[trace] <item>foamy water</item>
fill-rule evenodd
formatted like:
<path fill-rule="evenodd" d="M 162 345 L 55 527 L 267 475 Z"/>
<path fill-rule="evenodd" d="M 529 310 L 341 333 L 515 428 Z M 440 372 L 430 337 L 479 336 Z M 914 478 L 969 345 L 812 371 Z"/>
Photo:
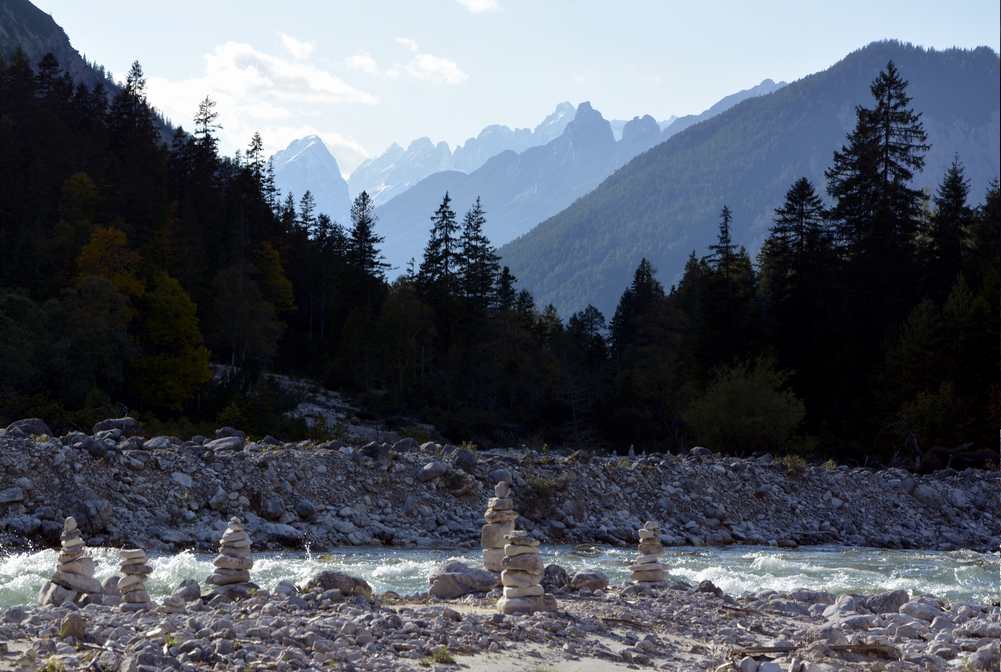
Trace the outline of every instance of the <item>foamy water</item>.
<path fill-rule="evenodd" d="M 728 593 L 738 595 L 768 590 L 785 591 L 804 588 L 840 593 L 868 593 L 899 589 L 962 601 L 996 600 L 1001 589 L 999 554 L 981 554 L 968 551 L 947 552 L 828 547 L 789 549 L 738 546 L 722 548 L 667 548 L 663 558 L 671 577 L 696 583 L 708 579 Z M 439 563 L 454 558 L 477 564 L 482 559 L 478 550 L 445 550 L 366 548 L 345 548 L 323 553 L 256 553 L 252 579 L 267 590 L 283 580 L 300 583 L 326 568 L 365 578 L 377 592 L 391 590 L 404 594 L 426 591 L 430 574 Z M 55 567 L 57 551 L 47 550 L 31 553 L 0 554 L 0 607 L 31 604 Z M 572 546 L 542 546 L 543 561 L 563 565 L 570 573 L 590 568 L 604 572 L 614 585 L 628 581 L 628 564 L 635 554 L 631 549 L 595 547 L 589 552 L 579 552 Z M 211 554 L 182 553 L 150 557 L 154 570 L 146 586 L 154 599 L 163 599 L 185 578 L 202 582 L 212 572 Z M 98 578 L 102 580 L 118 572 L 117 550 L 96 548 L 89 550 L 96 561 Z"/>

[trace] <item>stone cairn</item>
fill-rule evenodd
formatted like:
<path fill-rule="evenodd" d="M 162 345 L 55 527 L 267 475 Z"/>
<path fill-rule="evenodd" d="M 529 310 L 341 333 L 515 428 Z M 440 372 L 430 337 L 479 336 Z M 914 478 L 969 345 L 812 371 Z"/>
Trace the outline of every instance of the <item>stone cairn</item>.
<path fill-rule="evenodd" d="M 507 481 L 501 481 L 494 487 L 495 497 L 489 499 L 487 509 L 484 515 L 486 522 L 481 529 L 481 545 L 483 549 L 484 567 L 491 572 L 500 573 L 503 568 L 505 537 L 514 531 L 515 521 L 518 515 L 513 509 L 513 500 L 511 496 L 511 484 Z"/>
<path fill-rule="evenodd" d="M 121 549 L 120 554 L 121 563 L 120 568 L 122 576 L 117 585 L 123 601 L 121 608 L 128 611 L 137 611 L 147 609 L 153 605 L 145 586 L 146 579 L 153 570 L 147 562 L 146 553 L 141 549 Z"/>
<path fill-rule="evenodd" d="M 631 567 L 632 579 L 634 583 L 658 583 L 664 581 L 665 573 L 665 567 L 658 561 L 664 550 L 660 542 L 660 528 L 656 522 L 649 521 L 638 531 L 639 539 L 638 547 L 639 555 Z"/>
<path fill-rule="evenodd" d="M 207 579 L 207 583 L 217 586 L 215 593 L 249 593 L 249 589 L 258 587 L 250 582 L 250 570 L 254 564 L 251 555 L 251 541 L 240 519 L 235 517 L 230 520 L 229 524 L 220 541 L 219 552 L 213 562 L 215 569 L 213 574 Z"/>
<path fill-rule="evenodd" d="M 84 542 L 74 517 L 66 517 L 61 535 L 61 551 L 58 557 L 56 571 L 39 593 L 39 603 L 43 606 L 58 606 L 64 603 L 101 603 L 103 596 L 102 585 L 94 578 L 95 568 L 93 560 L 86 554 Z"/>
<path fill-rule="evenodd" d="M 497 605 L 498 611 L 505 614 L 527 614 L 542 610 L 554 610 L 556 606 L 555 599 L 546 593 L 540 583 L 544 570 L 538 547 L 540 542 L 523 531 L 513 531 L 505 536 L 507 543 L 504 547 L 504 556 L 502 563 L 501 581 L 503 588 L 503 595 Z"/>

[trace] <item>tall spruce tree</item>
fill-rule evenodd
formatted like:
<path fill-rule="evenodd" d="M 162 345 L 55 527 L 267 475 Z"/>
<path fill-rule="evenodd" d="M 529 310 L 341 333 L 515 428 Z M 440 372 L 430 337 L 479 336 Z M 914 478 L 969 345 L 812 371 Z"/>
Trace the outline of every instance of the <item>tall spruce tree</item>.
<path fill-rule="evenodd" d="M 891 60 L 872 83 L 870 90 L 874 100 L 874 107 L 856 107 L 856 126 L 849 135 L 847 144 L 834 153 L 833 165 L 826 171 L 828 191 L 834 200 L 831 217 L 847 262 L 841 275 L 848 313 L 844 323 L 855 332 L 842 340 L 850 348 L 841 352 L 845 363 L 854 362 L 853 368 L 866 368 L 878 359 L 881 345 L 916 301 L 917 281 L 914 240 L 923 212 L 925 196 L 910 184 L 915 173 L 923 168 L 928 145 L 920 114 L 911 109 L 906 83 Z"/>
<path fill-rule="evenodd" d="M 311 191 L 307 189 L 300 198 L 298 212 L 299 219 L 298 224 L 299 228 L 311 237 L 315 238 L 316 232 L 317 221 L 315 199 Z"/>
<path fill-rule="evenodd" d="M 259 132 L 255 131 L 253 135 L 245 156 L 247 165 L 250 170 L 258 189 L 262 189 L 264 185 L 264 169 L 263 141 Z"/>
<path fill-rule="evenodd" d="M 347 253 L 348 263 L 356 270 L 371 278 L 381 279 L 385 278 L 385 270 L 390 267 L 384 260 L 378 247 L 383 241 L 383 237 L 378 235 L 375 230 L 376 217 L 374 203 L 365 190 L 355 198 L 351 208 L 351 227 L 347 245 Z"/>
<path fill-rule="evenodd" d="M 451 198 L 447 192 L 431 219 L 432 224 L 429 239 L 425 247 L 423 258 L 418 273 L 418 282 L 426 296 L 433 297 L 432 301 L 438 301 L 457 295 L 458 283 L 460 243 L 458 226 L 455 213 L 451 206 Z"/>
<path fill-rule="evenodd" d="M 707 258 L 712 269 L 727 278 L 731 276 L 734 270 L 734 263 L 739 247 L 732 241 L 732 213 L 728 206 L 724 204 L 720 214 L 720 220 L 717 241 L 709 246 L 710 253 Z"/>
<path fill-rule="evenodd" d="M 495 307 L 498 311 L 503 312 L 511 311 L 514 307 L 516 296 L 516 279 L 508 266 L 503 266 L 496 282 L 496 294 Z"/>
<path fill-rule="evenodd" d="M 479 313 L 485 313 L 493 299 L 495 283 L 499 269 L 499 257 L 483 230 L 486 219 L 478 196 L 473 206 L 466 214 L 463 220 L 461 239 L 461 254 L 459 260 L 460 282 L 463 296 L 473 310 Z"/>
<path fill-rule="evenodd" d="M 857 106 L 856 125 L 848 137 L 848 143 L 835 153 L 832 166 L 826 171 L 828 191 L 835 201 L 831 214 L 846 253 L 861 283 L 870 286 L 891 275 L 909 283 L 914 235 L 918 228 L 925 198 L 923 193 L 909 185 L 915 173 L 924 167 L 924 153 L 929 149 L 920 114 L 911 109 L 906 83 L 891 60 L 869 88 L 876 104 L 871 108 Z"/>
<path fill-rule="evenodd" d="M 930 218 L 925 237 L 924 266 L 926 277 L 926 292 L 936 300 L 943 300 L 955 282 L 962 265 L 964 242 L 969 237 L 973 219 L 973 211 L 968 204 L 969 188 L 964 169 L 957 156 L 949 167 L 937 191 L 934 201 L 934 212 Z"/>

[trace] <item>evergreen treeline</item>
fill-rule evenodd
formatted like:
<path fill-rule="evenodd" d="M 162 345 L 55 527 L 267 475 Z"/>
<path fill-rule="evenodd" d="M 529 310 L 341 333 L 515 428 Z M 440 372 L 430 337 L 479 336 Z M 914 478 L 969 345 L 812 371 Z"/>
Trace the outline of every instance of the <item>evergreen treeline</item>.
<path fill-rule="evenodd" d="M 973 208 L 958 159 L 932 201 L 909 186 L 927 148 L 919 115 L 909 108 L 905 84 L 891 64 L 873 85 L 874 105 L 857 111 L 857 125 L 828 170 L 829 208 L 805 178 L 792 185 L 756 265 L 730 236 L 734 213 L 724 206 L 717 242 L 701 257 L 693 253 L 679 286 L 664 291 L 648 261 L 641 263 L 610 322 L 592 306 L 562 322 L 551 306 L 540 311 L 501 261 L 483 231 L 488 213 L 479 201 L 456 206 L 447 193 L 428 223 L 430 234 L 422 259 L 389 284 L 372 200 L 362 192 L 344 224 L 317 212 L 311 193 L 279 195 L 258 135 L 234 158 L 219 156 L 215 104 L 207 97 L 198 108 L 192 134 L 178 128 L 170 144 L 161 143 L 138 63 L 120 92 L 75 85 L 48 56 L 34 68 L 19 54 L 0 70 L 0 301 L 0 419 L 40 414 L 62 430 L 129 408 L 148 421 L 237 423 L 256 431 L 302 431 L 281 418 L 286 400 L 257 377 L 265 369 L 304 375 L 363 396 L 368 407 L 382 414 L 421 415 L 453 437 L 675 449 L 700 441 L 723 451 L 794 450 L 854 460 L 897 457 L 926 467 L 958 455 L 980 462 L 998 424 L 998 353 L 999 215 L 996 183 L 980 207 Z M 210 359 L 240 372 L 211 385 Z"/>

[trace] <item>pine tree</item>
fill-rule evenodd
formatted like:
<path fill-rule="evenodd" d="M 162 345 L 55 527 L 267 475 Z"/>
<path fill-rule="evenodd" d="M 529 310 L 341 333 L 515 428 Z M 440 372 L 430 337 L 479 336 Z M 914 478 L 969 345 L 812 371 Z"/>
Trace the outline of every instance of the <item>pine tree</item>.
<path fill-rule="evenodd" d="M 784 204 L 775 210 L 774 223 L 759 255 L 760 279 L 769 342 L 774 343 L 780 366 L 794 372 L 798 392 L 812 399 L 821 399 L 827 392 L 820 387 L 829 379 L 830 352 L 837 347 L 835 334 L 838 299 L 836 277 L 839 260 L 832 236 L 827 226 L 825 210 L 811 183 L 805 178 L 800 178 L 789 188 Z"/>
<path fill-rule="evenodd" d="M 461 253 L 459 260 L 462 294 L 477 313 L 484 313 L 492 302 L 495 284 L 499 268 L 499 258 L 483 230 L 486 219 L 478 197 L 473 206 L 464 216 L 461 239 Z"/>
<path fill-rule="evenodd" d="M 926 233 L 925 264 L 927 291 L 935 300 L 942 300 L 952 287 L 961 268 L 964 244 L 969 235 L 974 211 L 968 206 L 969 185 L 962 165 L 957 157 L 948 169 L 934 199 L 934 210 Z"/>
<path fill-rule="evenodd" d="M 282 232 L 289 236 L 294 233 L 298 224 L 298 218 L 296 210 L 294 195 L 292 192 L 288 192 L 280 208 L 279 220 Z"/>
<path fill-rule="evenodd" d="M 610 339 L 613 356 L 620 358 L 635 341 L 639 328 L 639 323 L 653 308 L 655 304 L 664 299 L 665 295 L 663 287 L 657 279 L 652 264 L 644 257 L 635 271 L 633 280 L 621 297 L 610 325 Z"/>
<path fill-rule="evenodd" d="M 280 213 L 280 195 L 275 180 L 273 161 L 269 158 L 264 175 L 262 185 L 262 194 L 266 203 L 271 209 L 276 216 Z"/>
<path fill-rule="evenodd" d="M 508 266 L 503 266 L 496 282 L 496 297 L 495 306 L 498 311 L 503 312 L 511 311 L 513 309 L 516 297 L 516 278 L 511 272 Z"/>
<path fill-rule="evenodd" d="M 432 226 L 418 274 L 418 282 L 425 296 L 436 296 L 435 302 L 456 295 L 458 288 L 459 256 L 460 242 L 458 237 L 459 229 L 454 211 L 451 207 L 451 199 L 447 191 L 441 203 L 431 219 Z"/>
<path fill-rule="evenodd" d="M 777 300 L 784 298 L 797 287 L 806 284 L 804 276 L 818 273 L 832 262 L 834 253 L 832 240 L 826 224 L 826 212 L 822 202 L 809 180 L 803 176 L 793 184 L 788 191 L 783 205 L 775 210 L 775 218 L 768 238 L 763 245 L 760 258 L 763 281 Z"/>
<path fill-rule="evenodd" d="M 351 208 L 351 219 L 352 223 L 347 248 L 348 262 L 354 269 L 371 278 L 384 279 L 385 271 L 389 266 L 383 259 L 378 247 L 384 239 L 375 232 L 375 226 L 376 218 L 374 213 L 375 207 L 373 202 L 365 190 L 354 201 Z"/>
<path fill-rule="evenodd" d="M 36 89 L 38 97 L 43 98 L 47 98 L 56 86 L 60 70 L 59 62 L 51 52 L 47 52 L 40 61 L 37 70 L 36 80 L 37 82 Z"/>
<path fill-rule="evenodd" d="M 870 265 L 905 261 L 923 208 L 924 195 L 909 185 L 915 173 L 924 167 L 924 153 L 929 149 L 920 114 L 910 109 L 907 85 L 891 60 L 869 88 L 876 103 L 872 109 L 860 106 L 856 107 L 856 127 L 848 137 L 848 144 L 835 152 L 833 165 L 826 171 L 829 192 L 836 201 L 831 216 L 838 223 L 840 235 L 849 256 Z"/>
<path fill-rule="evenodd" d="M 316 235 L 317 220 L 315 212 L 315 199 L 310 190 L 306 190 L 300 199 L 298 210 L 298 227 L 313 239 Z"/>
<path fill-rule="evenodd" d="M 207 95 L 199 104 L 198 111 L 194 119 L 195 123 L 194 134 L 198 147 L 207 153 L 215 155 L 217 150 L 216 132 L 222 128 L 217 122 L 218 114 L 215 109 L 217 103 Z"/>
<path fill-rule="evenodd" d="M 918 275 L 915 260 L 915 236 L 922 218 L 925 199 L 923 193 L 909 186 L 911 179 L 924 165 L 924 155 L 928 148 L 920 114 L 910 109 L 907 85 L 891 61 L 869 87 L 876 104 L 872 108 L 856 107 L 856 125 L 842 149 L 835 152 L 832 166 L 826 172 L 828 191 L 834 200 L 831 217 L 846 262 L 841 274 L 842 291 L 849 313 L 843 323 L 855 332 L 845 336 L 842 342 L 856 351 L 844 355 L 866 366 L 876 363 L 882 343 L 904 317 L 917 298 Z"/>
<path fill-rule="evenodd" d="M 264 177 L 264 168 L 263 141 L 259 132 L 255 131 L 247 150 L 246 155 L 246 159 L 247 165 L 250 170 L 258 189 L 262 189 Z"/>
<path fill-rule="evenodd" d="M 727 278 L 731 276 L 734 270 L 734 261 L 739 247 L 732 242 L 732 213 L 726 204 L 721 211 L 717 241 L 709 246 L 710 254 L 707 259 L 712 269 Z"/>

